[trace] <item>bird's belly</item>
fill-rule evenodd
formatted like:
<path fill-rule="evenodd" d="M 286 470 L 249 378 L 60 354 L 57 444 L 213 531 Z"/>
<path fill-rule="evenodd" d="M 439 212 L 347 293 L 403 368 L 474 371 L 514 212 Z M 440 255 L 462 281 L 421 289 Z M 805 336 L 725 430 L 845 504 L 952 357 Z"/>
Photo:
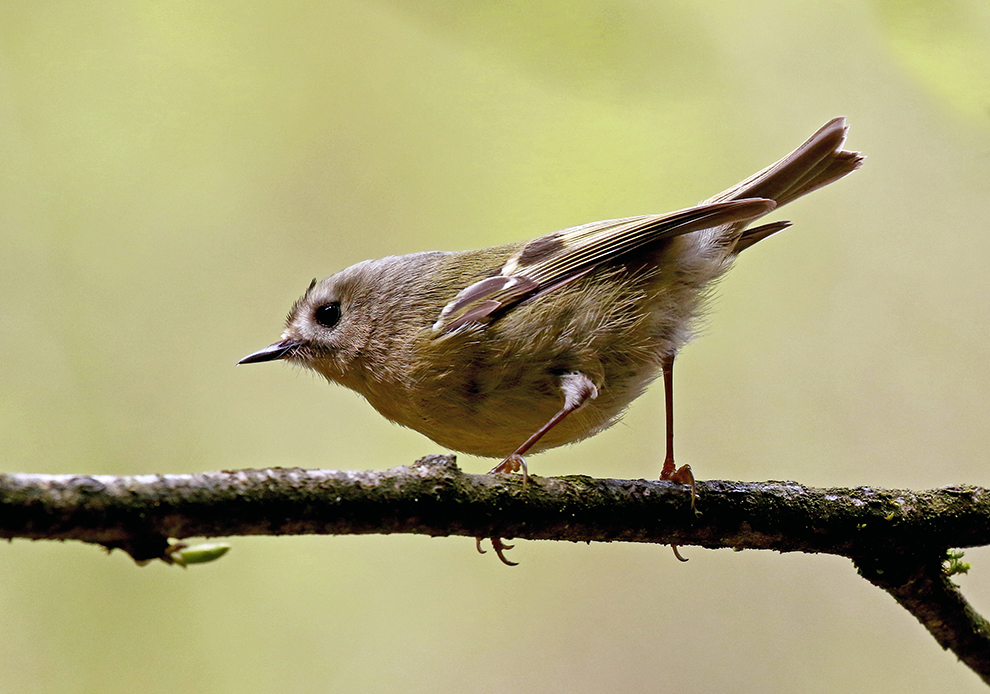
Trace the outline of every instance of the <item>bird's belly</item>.
<path fill-rule="evenodd" d="M 557 414 L 564 405 L 564 398 L 559 386 L 559 377 L 553 377 L 554 388 L 538 388 L 532 383 L 519 387 L 502 387 L 480 398 L 476 395 L 464 398 L 453 397 L 450 393 L 435 392 L 433 400 L 416 409 L 419 413 L 428 412 L 434 416 L 417 415 L 399 423 L 419 431 L 440 445 L 457 451 L 485 457 L 505 457 L 511 454 Z M 529 451 L 533 453 L 582 440 L 607 428 L 617 421 L 632 400 L 639 395 L 656 374 L 651 370 L 619 389 L 605 385 L 599 388 L 599 396 L 566 417 L 551 429 Z"/>

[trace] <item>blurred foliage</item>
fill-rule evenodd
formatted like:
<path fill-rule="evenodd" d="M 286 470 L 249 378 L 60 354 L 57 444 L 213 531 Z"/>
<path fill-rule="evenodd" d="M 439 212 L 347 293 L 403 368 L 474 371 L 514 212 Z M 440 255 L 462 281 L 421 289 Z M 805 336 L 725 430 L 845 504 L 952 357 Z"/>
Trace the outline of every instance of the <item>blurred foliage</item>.
<path fill-rule="evenodd" d="M 574 2 L 134 2 L 46 3 L 6 0 L 0 9 L 0 446 L 5 470 L 129 474 L 277 465 L 344 468 L 385 468 L 437 450 L 418 434 L 391 426 L 354 395 L 276 366 L 234 368 L 235 360 L 275 339 L 285 312 L 310 281 L 366 258 L 433 248 L 458 249 L 528 238 L 581 222 L 682 208 L 723 189 L 789 151 L 833 115 L 849 116 L 850 146 L 868 153 L 863 171 L 786 209 L 794 227 L 746 255 L 723 283 L 702 336 L 678 358 L 677 421 L 679 455 L 701 478 L 796 479 L 808 484 L 921 488 L 961 482 L 985 485 L 990 401 L 990 303 L 984 259 L 990 255 L 990 133 L 986 2 L 701 3 L 589 0 Z M 511 571 L 461 538 L 234 538 L 225 560 L 184 572 L 74 545 L 13 542 L 0 559 L 0 691 L 603 691 L 975 691 L 983 686 L 891 601 L 836 558 L 683 550 L 691 561 L 681 566 L 664 548 L 519 543 Z M 580 445 L 530 459 L 531 473 L 653 477 L 660 467 L 662 398 L 656 388 L 634 404 L 623 424 Z M 974 570 L 958 579 L 979 609 L 990 611 L 985 550 L 966 551 Z M 460 458 L 464 468 L 481 472 L 491 462 Z"/>

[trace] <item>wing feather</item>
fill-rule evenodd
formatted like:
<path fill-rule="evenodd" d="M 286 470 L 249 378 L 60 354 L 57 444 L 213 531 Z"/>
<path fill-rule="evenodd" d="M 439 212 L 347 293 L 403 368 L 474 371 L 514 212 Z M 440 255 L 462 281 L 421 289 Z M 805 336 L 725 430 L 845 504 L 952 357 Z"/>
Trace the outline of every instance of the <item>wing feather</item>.
<path fill-rule="evenodd" d="M 442 311 L 433 328 L 437 333 L 446 334 L 468 324 L 485 322 L 501 312 L 536 294 L 551 291 L 618 257 L 652 244 L 684 234 L 758 218 L 774 210 L 775 202 L 762 197 L 705 204 L 665 215 L 649 215 L 596 222 L 562 230 L 527 243 L 505 263 L 499 275 L 486 278 L 463 289 Z"/>

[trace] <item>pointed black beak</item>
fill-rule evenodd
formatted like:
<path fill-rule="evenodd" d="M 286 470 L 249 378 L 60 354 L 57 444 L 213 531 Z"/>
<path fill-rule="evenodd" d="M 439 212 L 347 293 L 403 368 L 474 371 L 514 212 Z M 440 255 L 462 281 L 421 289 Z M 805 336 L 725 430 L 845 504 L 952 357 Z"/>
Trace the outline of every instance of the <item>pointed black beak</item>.
<path fill-rule="evenodd" d="M 301 344 L 291 339 L 285 339 L 271 345 L 249 355 L 236 362 L 239 364 L 246 364 L 264 362 L 288 358 Z"/>

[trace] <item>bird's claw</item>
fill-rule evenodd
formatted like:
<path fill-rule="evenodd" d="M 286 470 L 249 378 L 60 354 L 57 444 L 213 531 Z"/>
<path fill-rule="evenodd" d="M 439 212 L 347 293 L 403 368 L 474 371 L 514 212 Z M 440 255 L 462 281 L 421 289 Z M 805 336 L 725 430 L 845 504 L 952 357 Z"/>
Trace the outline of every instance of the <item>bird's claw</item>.
<path fill-rule="evenodd" d="M 498 557 L 506 566 L 517 566 L 519 562 L 513 562 L 509 560 L 504 556 L 503 552 L 507 550 L 512 549 L 515 545 L 509 545 L 504 543 L 500 537 L 490 538 L 492 546 Z M 487 552 L 481 547 L 481 543 L 485 538 L 478 537 L 476 540 L 476 548 L 481 555 Z"/>
<path fill-rule="evenodd" d="M 489 473 L 515 473 L 521 470 L 524 484 L 528 483 L 528 469 L 524 458 L 517 453 L 513 453 L 500 463 L 493 468 Z"/>
<path fill-rule="evenodd" d="M 697 516 L 699 513 L 696 508 L 696 501 L 697 495 L 696 486 L 696 482 L 692 471 L 690 465 L 684 465 L 675 470 L 671 469 L 668 473 L 666 470 L 660 474 L 660 479 L 663 480 L 671 481 L 690 486 L 691 494 L 691 508 Z"/>
<path fill-rule="evenodd" d="M 690 465 L 684 465 L 674 471 L 672 458 L 669 462 L 665 462 L 664 471 L 660 474 L 660 479 L 671 481 L 690 486 L 691 494 L 691 510 L 697 515 L 701 515 L 696 506 L 696 500 L 697 496 L 696 487 L 696 482 L 692 471 Z M 683 557 L 679 552 L 678 545 L 672 543 L 671 547 L 675 556 L 679 561 L 684 562 L 689 560 Z"/>

